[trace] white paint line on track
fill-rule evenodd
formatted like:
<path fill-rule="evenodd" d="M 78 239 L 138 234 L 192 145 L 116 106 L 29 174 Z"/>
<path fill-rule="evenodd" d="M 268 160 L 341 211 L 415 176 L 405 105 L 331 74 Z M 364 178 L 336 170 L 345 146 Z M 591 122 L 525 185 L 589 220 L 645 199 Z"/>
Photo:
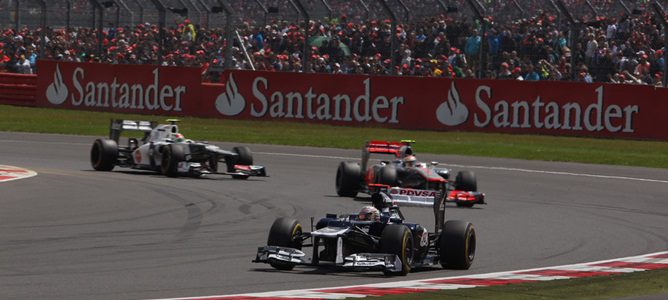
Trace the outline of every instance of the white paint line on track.
<path fill-rule="evenodd" d="M 27 143 L 32 144 L 41 143 L 39 144 L 47 143 L 51 144 L 68 145 L 89 146 L 93 144 L 91 143 L 82 143 L 68 142 L 48 141 L 35 141 L 15 140 L 4 140 L 1 142 L 6 143 Z"/>
<path fill-rule="evenodd" d="M 584 177 L 606 179 L 646 182 L 668 184 L 668 180 L 663 180 L 643 178 L 607 175 L 595 174 L 579 173 L 558 171 L 540 170 L 490 166 L 467 165 L 451 164 L 443 164 L 444 166 L 448 166 L 460 168 L 467 168 L 478 169 L 495 170 L 528 173 L 569 176 Z M 278 156 L 300 157 L 307 158 L 325 159 L 344 160 L 357 160 L 360 159 L 355 157 L 335 156 L 322 155 L 300 154 L 290 153 L 270 152 L 253 152 L 254 154 Z M 65 142 L 57 142 L 55 141 L 49 142 L 27 141 L 15 140 L 2 141 L 6 142 L 41 143 L 48 143 L 68 145 L 87 145 L 89 144 Z"/>
<path fill-rule="evenodd" d="M 668 180 L 662 180 L 641 178 L 618 176 L 604 175 L 594 174 L 578 173 L 555 171 L 536 170 L 516 168 L 498 167 L 476 166 L 459 165 L 455 164 L 448 164 L 449 166 L 458 167 L 475 168 L 482 169 L 495 170 L 512 171 L 530 173 L 536 173 L 556 175 L 587 177 L 607 179 L 629 180 L 636 181 L 650 182 L 659 183 L 668 183 Z"/>
<path fill-rule="evenodd" d="M 659 183 L 668 184 L 668 180 L 662 180 L 630 177 L 606 175 L 580 173 L 556 171 L 541 170 L 537 170 L 517 168 L 500 167 L 490 166 L 467 165 L 451 164 L 443 164 L 444 166 L 448 166 L 460 168 L 468 168 L 477 169 L 496 170 L 529 173 L 533 173 L 568 176 L 586 177 L 606 179 L 626 180 L 635 181 Z M 258 154 L 281 156 L 303 157 L 308 158 L 336 159 L 339 160 L 355 160 L 359 158 L 334 156 L 300 154 L 282 153 L 266 152 L 255 152 Z"/>

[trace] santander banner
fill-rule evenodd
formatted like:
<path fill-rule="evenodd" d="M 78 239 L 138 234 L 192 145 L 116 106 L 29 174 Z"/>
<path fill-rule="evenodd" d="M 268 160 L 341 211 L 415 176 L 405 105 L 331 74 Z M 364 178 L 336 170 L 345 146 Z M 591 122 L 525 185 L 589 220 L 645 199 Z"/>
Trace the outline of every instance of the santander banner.
<path fill-rule="evenodd" d="M 80 63 L 48 61 L 39 61 L 39 72 L 37 84 L 37 105 L 47 107 L 57 107 L 104 111 L 151 114 L 161 114 L 178 115 L 186 113 L 198 104 L 201 81 L 200 69 L 196 68 L 182 68 L 139 65 L 119 65 Z"/>
<path fill-rule="evenodd" d="M 668 127 L 657 125 L 668 111 L 668 89 L 658 89 L 648 86 L 641 86 L 555 82 L 532 82 L 501 80 L 455 80 L 440 78 L 335 75 L 233 71 L 225 73 L 226 84 L 208 85 L 203 89 L 202 96 L 205 102 L 214 104 L 217 109 L 200 112 L 209 116 L 244 119 L 285 120 L 355 126 L 377 126 L 410 129 L 479 131 L 488 132 L 657 139 L 668 140 Z"/>
<path fill-rule="evenodd" d="M 589 84 L 568 82 L 532 82 L 505 80 L 455 80 L 440 78 L 340 75 L 238 71 L 225 72 L 222 84 L 201 84 L 200 69 L 163 67 L 144 65 L 107 65 L 40 61 L 37 90 L 38 106 L 71 108 L 115 112 L 253 120 L 280 120 L 350 126 L 364 126 L 445 131 L 453 130 L 510 133 L 668 140 L 668 126 L 660 126 L 668 111 L 668 89 L 631 85 Z"/>

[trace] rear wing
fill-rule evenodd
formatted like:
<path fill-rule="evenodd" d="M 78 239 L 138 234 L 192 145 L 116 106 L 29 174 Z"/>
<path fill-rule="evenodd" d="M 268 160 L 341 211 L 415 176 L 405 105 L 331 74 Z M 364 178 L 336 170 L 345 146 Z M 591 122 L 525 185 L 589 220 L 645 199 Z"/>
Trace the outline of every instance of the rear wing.
<path fill-rule="evenodd" d="M 410 144 L 414 141 L 405 140 L 400 142 L 376 141 L 370 141 L 365 144 L 364 151 L 368 153 L 391 154 L 398 158 L 399 158 L 410 148 Z"/>
<path fill-rule="evenodd" d="M 406 155 L 412 155 L 413 153 L 411 146 L 411 144 L 415 142 L 414 140 L 402 140 L 398 142 L 386 141 L 381 141 L 375 140 L 373 141 L 368 141 L 364 146 L 362 153 L 361 169 L 366 171 L 367 163 L 371 154 L 388 154 L 393 155 L 396 159 L 400 159 Z"/>
<path fill-rule="evenodd" d="M 406 188 L 395 187 L 391 187 L 387 185 L 377 184 L 369 184 L 369 189 L 373 192 L 372 201 L 375 204 L 381 204 L 373 201 L 382 201 L 383 204 L 391 206 L 414 207 L 422 207 L 431 208 L 438 204 L 438 200 L 443 197 L 443 193 L 441 191 L 431 190 L 418 190 Z"/>
<path fill-rule="evenodd" d="M 122 131 L 139 131 L 144 132 L 144 138 L 150 135 L 151 131 L 157 126 L 157 122 L 149 121 L 123 120 L 117 119 L 110 119 L 110 129 L 109 138 L 115 140 L 118 144 Z"/>
<path fill-rule="evenodd" d="M 391 207 L 405 206 L 433 208 L 435 223 L 434 232 L 439 233 L 443 228 L 445 221 L 445 201 L 447 196 L 445 190 L 441 191 L 423 190 L 418 190 L 402 188 L 379 184 L 369 184 L 369 188 L 374 191 L 371 198 L 373 207 L 380 209 L 390 206 Z"/>

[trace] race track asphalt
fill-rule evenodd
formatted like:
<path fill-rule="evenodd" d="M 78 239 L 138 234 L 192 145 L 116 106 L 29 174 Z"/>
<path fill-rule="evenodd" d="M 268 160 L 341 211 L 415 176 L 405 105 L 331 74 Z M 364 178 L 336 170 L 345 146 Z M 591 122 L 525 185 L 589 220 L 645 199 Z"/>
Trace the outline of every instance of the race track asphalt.
<path fill-rule="evenodd" d="M 348 150 L 260 145 L 250 145 L 257 164 L 265 165 L 271 177 L 241 181 L 222 176 L 207 178 L 167 178 L 157 174 L 118 168 L 111 172 L 93 172 L 88 157 L 93 137 L 0 132 L 0 164 L 24 167 L 38 172 L 39 176 L 0 184 L 0 299 L 136 299 L 199 296 L 336 286 L 494 272 L 594 261 L 668 250 L 668 170 L 657 169 L 454 156 L 420 155 L 422 161 L 438 161 L 455 170 L 470 169 L 477 173 L 479 190 L 486 192 L 489 205 L 466 209 L 448 205 L 447 218 L 467 220 L 475 223 L 478 239 L 477 256 L 471 270 L 457 271 L 435 268 L 412 273 L 405 277 L 387 277 L 375 272 L 348 273 L 327 269 L 299 268 L 286 272 L 273 270 L 268 265 L 251 263 L 257 248 L 265 244 L 269 228 L 276 216 L 296 218 L 308 229 L 310 216 L 321 217 L 326 213 L 356 212 L 366 202 L 335 196 L 334 179 L 337 164 L 344 159 L 359 159 L 360 150 Z M 430 209 L 406 208 L 407 217 L 433 227 L 433 216 Z M 233 146 L 227 143 L 216 143 L 226 148 Z M 419 153 L 419 142 L 414 149 Z"/>

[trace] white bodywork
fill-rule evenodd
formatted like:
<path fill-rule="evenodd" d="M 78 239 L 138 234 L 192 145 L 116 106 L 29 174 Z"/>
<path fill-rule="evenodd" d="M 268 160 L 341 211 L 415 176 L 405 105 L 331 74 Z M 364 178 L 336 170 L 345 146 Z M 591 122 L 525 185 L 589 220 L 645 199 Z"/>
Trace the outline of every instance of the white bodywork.
<path fill-rule="evenodd" d="M 152 168 L 152 166 L 161 166 L 162 155 L 159 150 L 163 146 L 176 143 L 172 138 L 174 134 L 179 133 L 178 125 L 174 124 L 162 124 L 152 129 L 147 141 L 133 151 L 133 161 L 138 168 Z M 202 165 L 197 162 L 179 162 L 177 170 L 180 172 L 187 172 L 193 168 L 198 168 Z M 190 154 L 190 147 L 183 147 L 184 153 L 186 156 Z M 207 145 L 207 148 L 213 148 L 218 149 L 219 147 L 212 145 Z M 183 142 L 178 142 L 184 144 L 193 142 L 190 140 L 186 140 Z M 153 157 L 154 162 L 151 165 L 151 157 Z"/>

